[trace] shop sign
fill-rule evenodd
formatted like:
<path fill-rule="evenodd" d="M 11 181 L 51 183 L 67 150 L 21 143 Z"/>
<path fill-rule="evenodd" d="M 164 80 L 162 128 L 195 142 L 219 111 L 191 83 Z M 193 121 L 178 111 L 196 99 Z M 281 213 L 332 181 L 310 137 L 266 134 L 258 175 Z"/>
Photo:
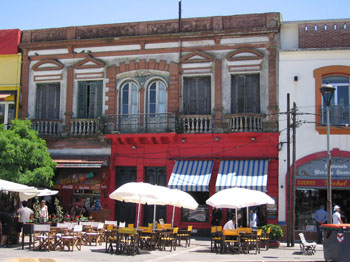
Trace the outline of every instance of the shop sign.
<path fill-rule="evenodd" d="M 306 178 L 315 179 L 327 179 L 327 161 L 326 157 L 321 159 L 314 160 L 300 166 L 297 170 L 296 179 L 308 179 Z M 331 172 L 332 178 L 345 179 L 350 179 L 350 158 L 338 157 L 333 157 L 331 163 Z"/>
<path fill-rule="evenodd" d="M 267 204 L 267 210 L 266 208 L 267 214 L 267 218 L 270 219 L 276 219 L 277 217 L 277 205 L 275 204 Z M 275 201 L 276 204 L 277 202 L 277 201 L 276 197 L 272 197 Z"/>
<path fill-rule="evenodd" d="M 316 188 L 316 187 L 320 188 L 324 188 L 327 187 L 327 180 L 325 179 L 296 179 L 296 186 L 299 187 L 311 187 Z M 332 177 L 332 187 L 338 188 L 349 187 L 350 187 L 350 180 L 345 180 L 333 179 Z"/>

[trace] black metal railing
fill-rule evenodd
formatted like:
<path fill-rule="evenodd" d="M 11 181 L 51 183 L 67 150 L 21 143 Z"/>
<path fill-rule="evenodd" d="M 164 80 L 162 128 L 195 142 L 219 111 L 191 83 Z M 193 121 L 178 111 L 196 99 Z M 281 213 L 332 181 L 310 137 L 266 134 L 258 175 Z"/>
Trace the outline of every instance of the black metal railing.
<path fill-rule="evenodd" d="M 335 126 L 349 126 L 350 124 L 350 107 L 348 106 L 337 105 L 333 105 L 329 107 L 330 117 L 330 125 Z M 321 124 L 326 126 L 327 122 L 326 106 L 322 106 L 321 109 Z"/>

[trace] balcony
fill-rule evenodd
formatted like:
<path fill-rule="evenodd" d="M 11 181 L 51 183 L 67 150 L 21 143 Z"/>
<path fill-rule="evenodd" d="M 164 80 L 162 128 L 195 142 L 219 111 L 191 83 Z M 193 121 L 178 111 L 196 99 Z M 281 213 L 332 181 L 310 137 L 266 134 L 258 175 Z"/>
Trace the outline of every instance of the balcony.
<path fill-rule="evenodd" d="M 35 120 L 31 120 L 32 124 L 32 129 L 36 131 L 37 131 L 40 136 L 50 137 L 53 136 L 53 137 L 57 136 L 61 136 L 62 132 L 62 122 L 59 120 L 47 120 L 33 119 Z"/>
<path fill-rule="evenodd" d="M 330 115 L 330 125 L 335 126 L 349 126 L 350 124 L 350 107 L 348 106 L 337 105 L 333 105 L 329 107 Z M 322 107 L 321 108 L 321 113 L 322 113 L 321 118 L 321 122 L 322 126 L 327 124 L 326 113 L 326 107 L 324 106 Z"/>
<path fill-rule="evenodd" d="M 179 133 L 211 133 L 212 131 L 213 124 L 212 117 L 211 115 L 179 115 L 178 117 L 177 130 Z"/>
<path fill-rule="evenodd" d="M 72 119 L 68 131 L 67 129 L 60 120 L 44 120 L 36 119 L 32 121 L 32 129 L 37 131 L 40 136 L 48 137 L 69 136 L 93 136 L 101 133 L 100 128 L 100 119 Z"/>
<path fill-rule="evenodd" d="M 105 123 L 105 133 L 119 133 L 123 134 L 132 133 L 162 133 L 175 132 L 176 120 L 176 115 L 171 113 L 163 113 L 159 114 L 132 114 L 110 115 L 106 116 Z"/>
<path fill-rule="evenodd" d="M 262 132 L 263 130 L 263 123 L 265 116 L 265 115 L 260 114 L 240 113 L 241 114 L 236 114 L 226 115 L 225 118 L 225 124 L 226 122 L 225 128 L 226 132 Z"/>

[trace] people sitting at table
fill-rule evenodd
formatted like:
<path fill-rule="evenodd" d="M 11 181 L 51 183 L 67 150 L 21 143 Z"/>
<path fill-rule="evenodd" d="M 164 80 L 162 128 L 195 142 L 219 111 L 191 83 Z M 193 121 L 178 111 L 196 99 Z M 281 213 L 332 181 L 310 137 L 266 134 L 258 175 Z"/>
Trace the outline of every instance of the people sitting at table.
<path fill-rule="evenodd" d="M 236 229 L 236 226 L 235 217 L 232 217 L 231 219 L 226 222 L 223 228 L 223 229 L 227 229 L 232 230 Z"/>

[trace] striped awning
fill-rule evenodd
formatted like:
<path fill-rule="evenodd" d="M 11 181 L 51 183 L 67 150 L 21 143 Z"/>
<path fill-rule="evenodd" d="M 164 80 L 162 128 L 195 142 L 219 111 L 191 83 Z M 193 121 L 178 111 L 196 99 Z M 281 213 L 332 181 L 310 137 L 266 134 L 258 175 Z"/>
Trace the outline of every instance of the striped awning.
<path fill-rule="evenodd" d="M 176 161 L 167 187 L 179 189 L 185 191 L 209 191 L 209 184 L 213 166 L 214 161 L 180 161 Z"/>
<path fill-rule="evenodd" d="M 219 170 L 216 182 L 216 191 L 228 188 L 237 187 L 250 189 L 257 190 L 265 192 L 267 191 L 268 164 L 268 160 L 225 160 L 220 162 Z"/>

